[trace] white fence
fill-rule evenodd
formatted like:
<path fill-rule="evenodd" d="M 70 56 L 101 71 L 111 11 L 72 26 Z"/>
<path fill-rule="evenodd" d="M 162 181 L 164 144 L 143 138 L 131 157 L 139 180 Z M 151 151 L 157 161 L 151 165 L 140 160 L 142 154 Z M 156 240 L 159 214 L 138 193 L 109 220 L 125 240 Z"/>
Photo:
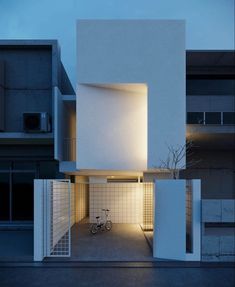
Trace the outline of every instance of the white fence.
<path fill-rule="evenodd" d="M 44 257 L 57 256 L 70 256 L 71 250 L 71 241 L 70 228 L 74 221 L 74 216 L 70 209 L 74 210 L 74 192 L 72 186 L 72 193 L 70 180 L 35 180 L 34 183 L 34 261 L 42 261 Z"/>
<path fill-rule="evenodd" d="M 48 191 L 48 196 L 49 196 L 47 204 L 49 205 L 50 217 L 49 215 L 50 220 L 48 228 L 50 228 L 49 234 L 50 242 L 50 248 L 47 253 L 47 256 L 70 256 L 71 250 L 71 234 L 70 230 L 71 224 L 71 214 L 73 214 L 73 222 L 74 220 L 74 213 L 71 213 L 71 189 L 69 180 L 52 180 L 51 183 L 51 187 Z M 74 200 L 72 205 L 74 206 Z"/>

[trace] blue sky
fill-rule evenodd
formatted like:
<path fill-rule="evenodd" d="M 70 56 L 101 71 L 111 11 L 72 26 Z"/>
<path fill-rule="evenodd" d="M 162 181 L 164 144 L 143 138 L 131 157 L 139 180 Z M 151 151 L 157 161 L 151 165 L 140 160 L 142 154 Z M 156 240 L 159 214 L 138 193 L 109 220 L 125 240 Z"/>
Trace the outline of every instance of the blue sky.
<path fill-rule="evenodd" d="M 60 43 L 61 47 L 62 60 L 66 68 L 73 83 L 75 83 L 76 60 L 75 23 L 76 19 L 80 18 L 111 19 L 144 19 L 148 18 L 157 19 L 186 19 L 186 49 L 234 49 L 234 4 L 235 0 L 0 0 L 0 39 L 58 39 Z"/>

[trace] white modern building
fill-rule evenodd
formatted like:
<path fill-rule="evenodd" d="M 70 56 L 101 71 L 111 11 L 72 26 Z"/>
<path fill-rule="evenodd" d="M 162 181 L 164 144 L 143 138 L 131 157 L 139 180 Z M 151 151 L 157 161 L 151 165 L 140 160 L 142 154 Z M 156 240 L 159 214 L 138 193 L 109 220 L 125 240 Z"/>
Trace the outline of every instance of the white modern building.
<path fill-rule="evenodd" d="M 71 237 L 70 226 L 83 220 L 87 215 L 91 224 L 104 208 L 110 209 L 113 224 L 139 224 L 143 230 L 153 230 L 152 244 L 153 250 L 152 258 L 179 260 L 200 260 L 200 181 L 172 180 L 169 172 L 162 170 L 162 162 L 169 157 L 169 146 L 183 149 L 183 155 L 180 160 L 179 165 L 184 167 L 186 159 L 184 148 L 186 141 L 185 38 L 185 25 L 183 21 L 135 20 L 78 20 L 77 25 L 77 79 L 76 96 L 62 95 L 59 89 L 55 87 L 55 157 L 60 163 L 60 171 L 73 179 L 73 183 L 35 181 L 35 237 L 35 261 L 50 256 L 71 256 L 70 243 Z M 42 188 L 45 194 L 43 203 Z M 61 246 L 67 246 L 66 252 Z M 67 187 L 67 198 L 64 191 Z"/>

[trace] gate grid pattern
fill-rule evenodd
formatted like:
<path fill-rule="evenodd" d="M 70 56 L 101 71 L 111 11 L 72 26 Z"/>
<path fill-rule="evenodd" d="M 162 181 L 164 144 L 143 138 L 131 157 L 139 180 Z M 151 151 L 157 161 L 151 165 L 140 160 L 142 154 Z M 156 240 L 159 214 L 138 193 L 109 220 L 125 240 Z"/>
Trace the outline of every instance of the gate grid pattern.
<path fill-rule="evenodd" d="M 69 180 L 51 180 L 50 197 L 50 201 L 49 199 L 50 204 L 49 209 L 50 207 L 50 241 L 49 246 L 50 244 L 49 256 L 54 257 L 61 256 L 66 257 L 71 255 L 71 242 L 70 219 L 70 212 L 71 206 L 70 202 L 71 200 L 70 196 L 71 192 L 71 186 Z"/>

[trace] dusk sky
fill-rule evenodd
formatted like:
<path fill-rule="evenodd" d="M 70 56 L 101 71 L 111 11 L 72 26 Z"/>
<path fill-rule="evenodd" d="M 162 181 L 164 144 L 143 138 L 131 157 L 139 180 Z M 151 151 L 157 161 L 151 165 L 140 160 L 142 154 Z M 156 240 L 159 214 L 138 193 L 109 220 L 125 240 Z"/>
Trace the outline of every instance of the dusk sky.
<path fill-rule="evenodd" d="M 0 0 L 0 39 L 58 39 L 61 47 L 62 60 L 68 72 L 73 84 L 75 84 L 76 63 L 76 38 L 75 27 L 76 19 L 164 19 L 186 19 L 186 49 L 234 49 L 234 0 L 39 0 Z"/>

